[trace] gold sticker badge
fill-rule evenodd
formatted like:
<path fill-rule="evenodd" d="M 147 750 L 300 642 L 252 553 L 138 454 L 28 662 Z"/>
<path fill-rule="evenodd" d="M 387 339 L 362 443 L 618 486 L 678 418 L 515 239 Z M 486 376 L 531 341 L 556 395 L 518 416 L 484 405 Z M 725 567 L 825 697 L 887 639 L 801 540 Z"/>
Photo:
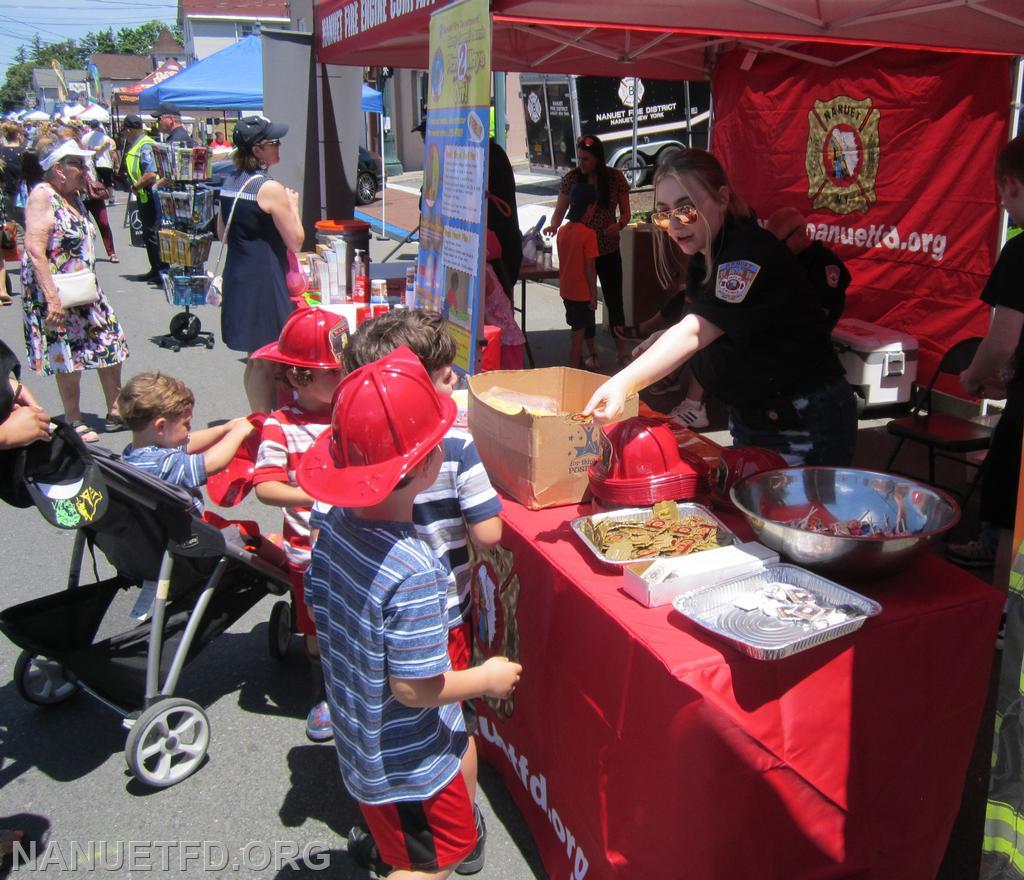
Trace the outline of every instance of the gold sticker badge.
<path fill-rule="evenodd" d="M 805 165 L 808 177 L 808 197 L 812 200 L 814 208 L 826 208 L 840 215 L 865 210 L 876 200 L 875 188 L 879 159 L 879 110 L 872 107 L 871 99 L 855 100 L 846 96 L 838 96 L 829 101 L 816 101 L 808 115 L 809 127 Z"/>

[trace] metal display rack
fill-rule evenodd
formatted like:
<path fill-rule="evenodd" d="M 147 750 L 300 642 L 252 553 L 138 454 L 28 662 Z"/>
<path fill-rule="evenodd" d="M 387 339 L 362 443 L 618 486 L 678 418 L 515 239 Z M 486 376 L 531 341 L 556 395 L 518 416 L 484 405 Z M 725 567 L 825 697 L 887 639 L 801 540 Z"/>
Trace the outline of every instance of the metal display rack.
<path fill-rule="evenodd" d="M 163 278 L 167 301 L 184 310 L 172 316 L 167 334 L 158 338 L 159 345 L 177 352 L 184 346 L 201 345 L 211 350 L 215 343 L 214 333 L 202 330 L 201 319 L 190 310 L 199 305 L 216 304 L 211 298 L 211 278 L 205 267 L 213 240 L 213 232 L 206 231 L 215 214 L 216 202 L 214 189 L 207 184 L 210 153 L 205 147 L 186 147 L 175 144 L 154 144 L 158 175 L 172 182 L 171 188 L 155 190 L 160 216 L 159 242 L 161 259 L 170 266 Z"/>

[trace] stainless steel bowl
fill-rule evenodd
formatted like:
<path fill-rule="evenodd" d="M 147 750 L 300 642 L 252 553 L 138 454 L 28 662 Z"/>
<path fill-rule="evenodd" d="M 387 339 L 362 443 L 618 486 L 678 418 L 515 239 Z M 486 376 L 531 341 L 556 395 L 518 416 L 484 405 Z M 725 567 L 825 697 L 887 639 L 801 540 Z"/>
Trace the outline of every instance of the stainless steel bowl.
<path fill-rule="evenodd" d="M 823 467 L 773 469 L 753 475 L 732 486 L 731 497 L 737 508 L 746 516 L 760 541 L 796 563 L 840 579 L 886 575 L 909 566 L 926 548 L 929 540 L 953 527 L 961 517 L 957 502 L 936 488 L 896 475 L 855 469 Z M 863 537 L 838 536 L 806 530 L 789 523 L 803 519 L 816 506 L 841 521 L 862 520 L 897 528 L 902 534 L 892 537 L 877 536 Z"/>

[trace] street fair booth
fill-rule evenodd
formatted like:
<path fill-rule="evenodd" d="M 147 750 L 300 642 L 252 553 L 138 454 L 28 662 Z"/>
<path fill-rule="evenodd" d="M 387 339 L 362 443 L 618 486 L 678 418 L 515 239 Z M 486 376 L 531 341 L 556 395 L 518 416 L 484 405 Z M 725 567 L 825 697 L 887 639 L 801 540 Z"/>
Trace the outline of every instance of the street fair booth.
<path fill-rule="evenodd" d="M 185 68 L 175 59 L 167 59 L 153 71 L 137 83 L 122 89 L 114 91 L 112 95 L 112 105 L 123 113 L 135 112 L 138 108 L 140 93 L 151 86 L 173 76 Z"/>
<path fill-rule="evenodd" d="M 579 415 L 590 394 L 570 372 L 483 373 L 470 378 L 468 426 L 504 503 L 502 544 L 476 560 L 473 571 L 475 659 L 504 654 L 524 663 L 514 698 L 481 708 L 480 751 L 497 769 L 521 809 L 550 877 L 649 878 L 826 877 L 933 878 L 942 862 L 987 694 L 1002 595 L 934 555 L 916 554 L 895 571 L 888 557 L 923 544 L 957 520 L 956 505 L 938 493 L 942 527 L 924 521 L 933 491 L 925 485 L 860 471 L 830 474 L 826 492 L 792 498 L 762 495 L 745 515 L 724 502 L 711 510 L 695 464 L 665 463 L 674 501 L 699 501 L 699 508 L 652 507 L 653 497 L 607 519 L 589 499 L 621 454 L 608 434 Z M 846 314 L 912 332 L 920 340 L 924 374 L 957 338 L 985 334 L 986 311 L 976 298 L 997 251 L 999 219 L 992 177 L 995 154 L 1010 132 L 1013 57 L 1024 52 L 1024 19 L 1012 0 L 953 5 L 898 0 L 867 12 L 853 0 L 775 4 L 734 0 L 635 5 L 493 0 L 486 49 L 495 70 L 713 80 L 716 118 L 711 147 L 761 217 L 783 206 L 801 209 L 814 236 L 839 253 L 855 277 Z M 427 120 L 424 200 L 446 201 L 448 177 L 435 172 L 431 144 L 460 158 L 466 145 L 442 140 L 457 128 L 471 139 L 478 96 L 456 93 L 479 67 L 476 23 L 450 45 L 438 50 L 436 6 L 335 1 L 319 5 L 315 45 L 319 63 L 429 68 L 432 97 L 448 118 Z M 676 432 L 676 442 L 728 485 L 728 455 L 690 432 Z M 771 488 L 807 489 L 818 480 L 812 470 L 769 469 Z M 807 636 L 780 647 L 752 634 L 792 625 Z M 618 478 L 621 491 L 643 494 L 655 480 L 644 469 Z M 444 308 L 450 273 L 433 268 L 429 286 Z M 831 556 L 830 539 L 855 542 L 857 561 Z M 878 515 L 835 508 L 847 498 L 869 498 Z M 680 570 L 701 557 L 722 560 L 684 573 Z M 780 526 L 787 540 L 776 544 L 766 522 Z M 457 277 L 454 303 L 465 303 L 465 284 Z M 882 566 L 855 571 L 873 553 Z M 450 227 L 443 226 L 437 253 L 444 254 Z"/>
<path fill-rule="evenodd" d="M 173 76 L 162 80 L 139 93 L 139 107 L 144 110 L 156 109 L 161 103 L 169 103 L 191 109 L 219 109 L 249 111 L 260 111 L 263 106 L 263 60 L 260 36 L 251 35 L 181 70 Z"/>

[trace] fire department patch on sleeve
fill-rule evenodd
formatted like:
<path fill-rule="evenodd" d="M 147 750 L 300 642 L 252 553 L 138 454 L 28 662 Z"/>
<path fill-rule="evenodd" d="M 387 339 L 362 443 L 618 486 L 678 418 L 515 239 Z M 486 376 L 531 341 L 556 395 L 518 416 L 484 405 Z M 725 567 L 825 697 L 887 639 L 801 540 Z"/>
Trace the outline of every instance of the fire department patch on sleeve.
<path fill-rule="evenodd" d="M 838 265 L 833 264 L 826 267 L 825 272 L 827 282 L 830 287 L 835 288 L 837 287 L 840 281 L 841 270 Z"/>
<path fill-rule="evenodd" d="M 716 286 L 716 298 L 726 302 L 734 304 L 743 302 L 761 267 L 757 264 L 746 260 L 741 260 L 723 263 L 718 267 Z"/>

